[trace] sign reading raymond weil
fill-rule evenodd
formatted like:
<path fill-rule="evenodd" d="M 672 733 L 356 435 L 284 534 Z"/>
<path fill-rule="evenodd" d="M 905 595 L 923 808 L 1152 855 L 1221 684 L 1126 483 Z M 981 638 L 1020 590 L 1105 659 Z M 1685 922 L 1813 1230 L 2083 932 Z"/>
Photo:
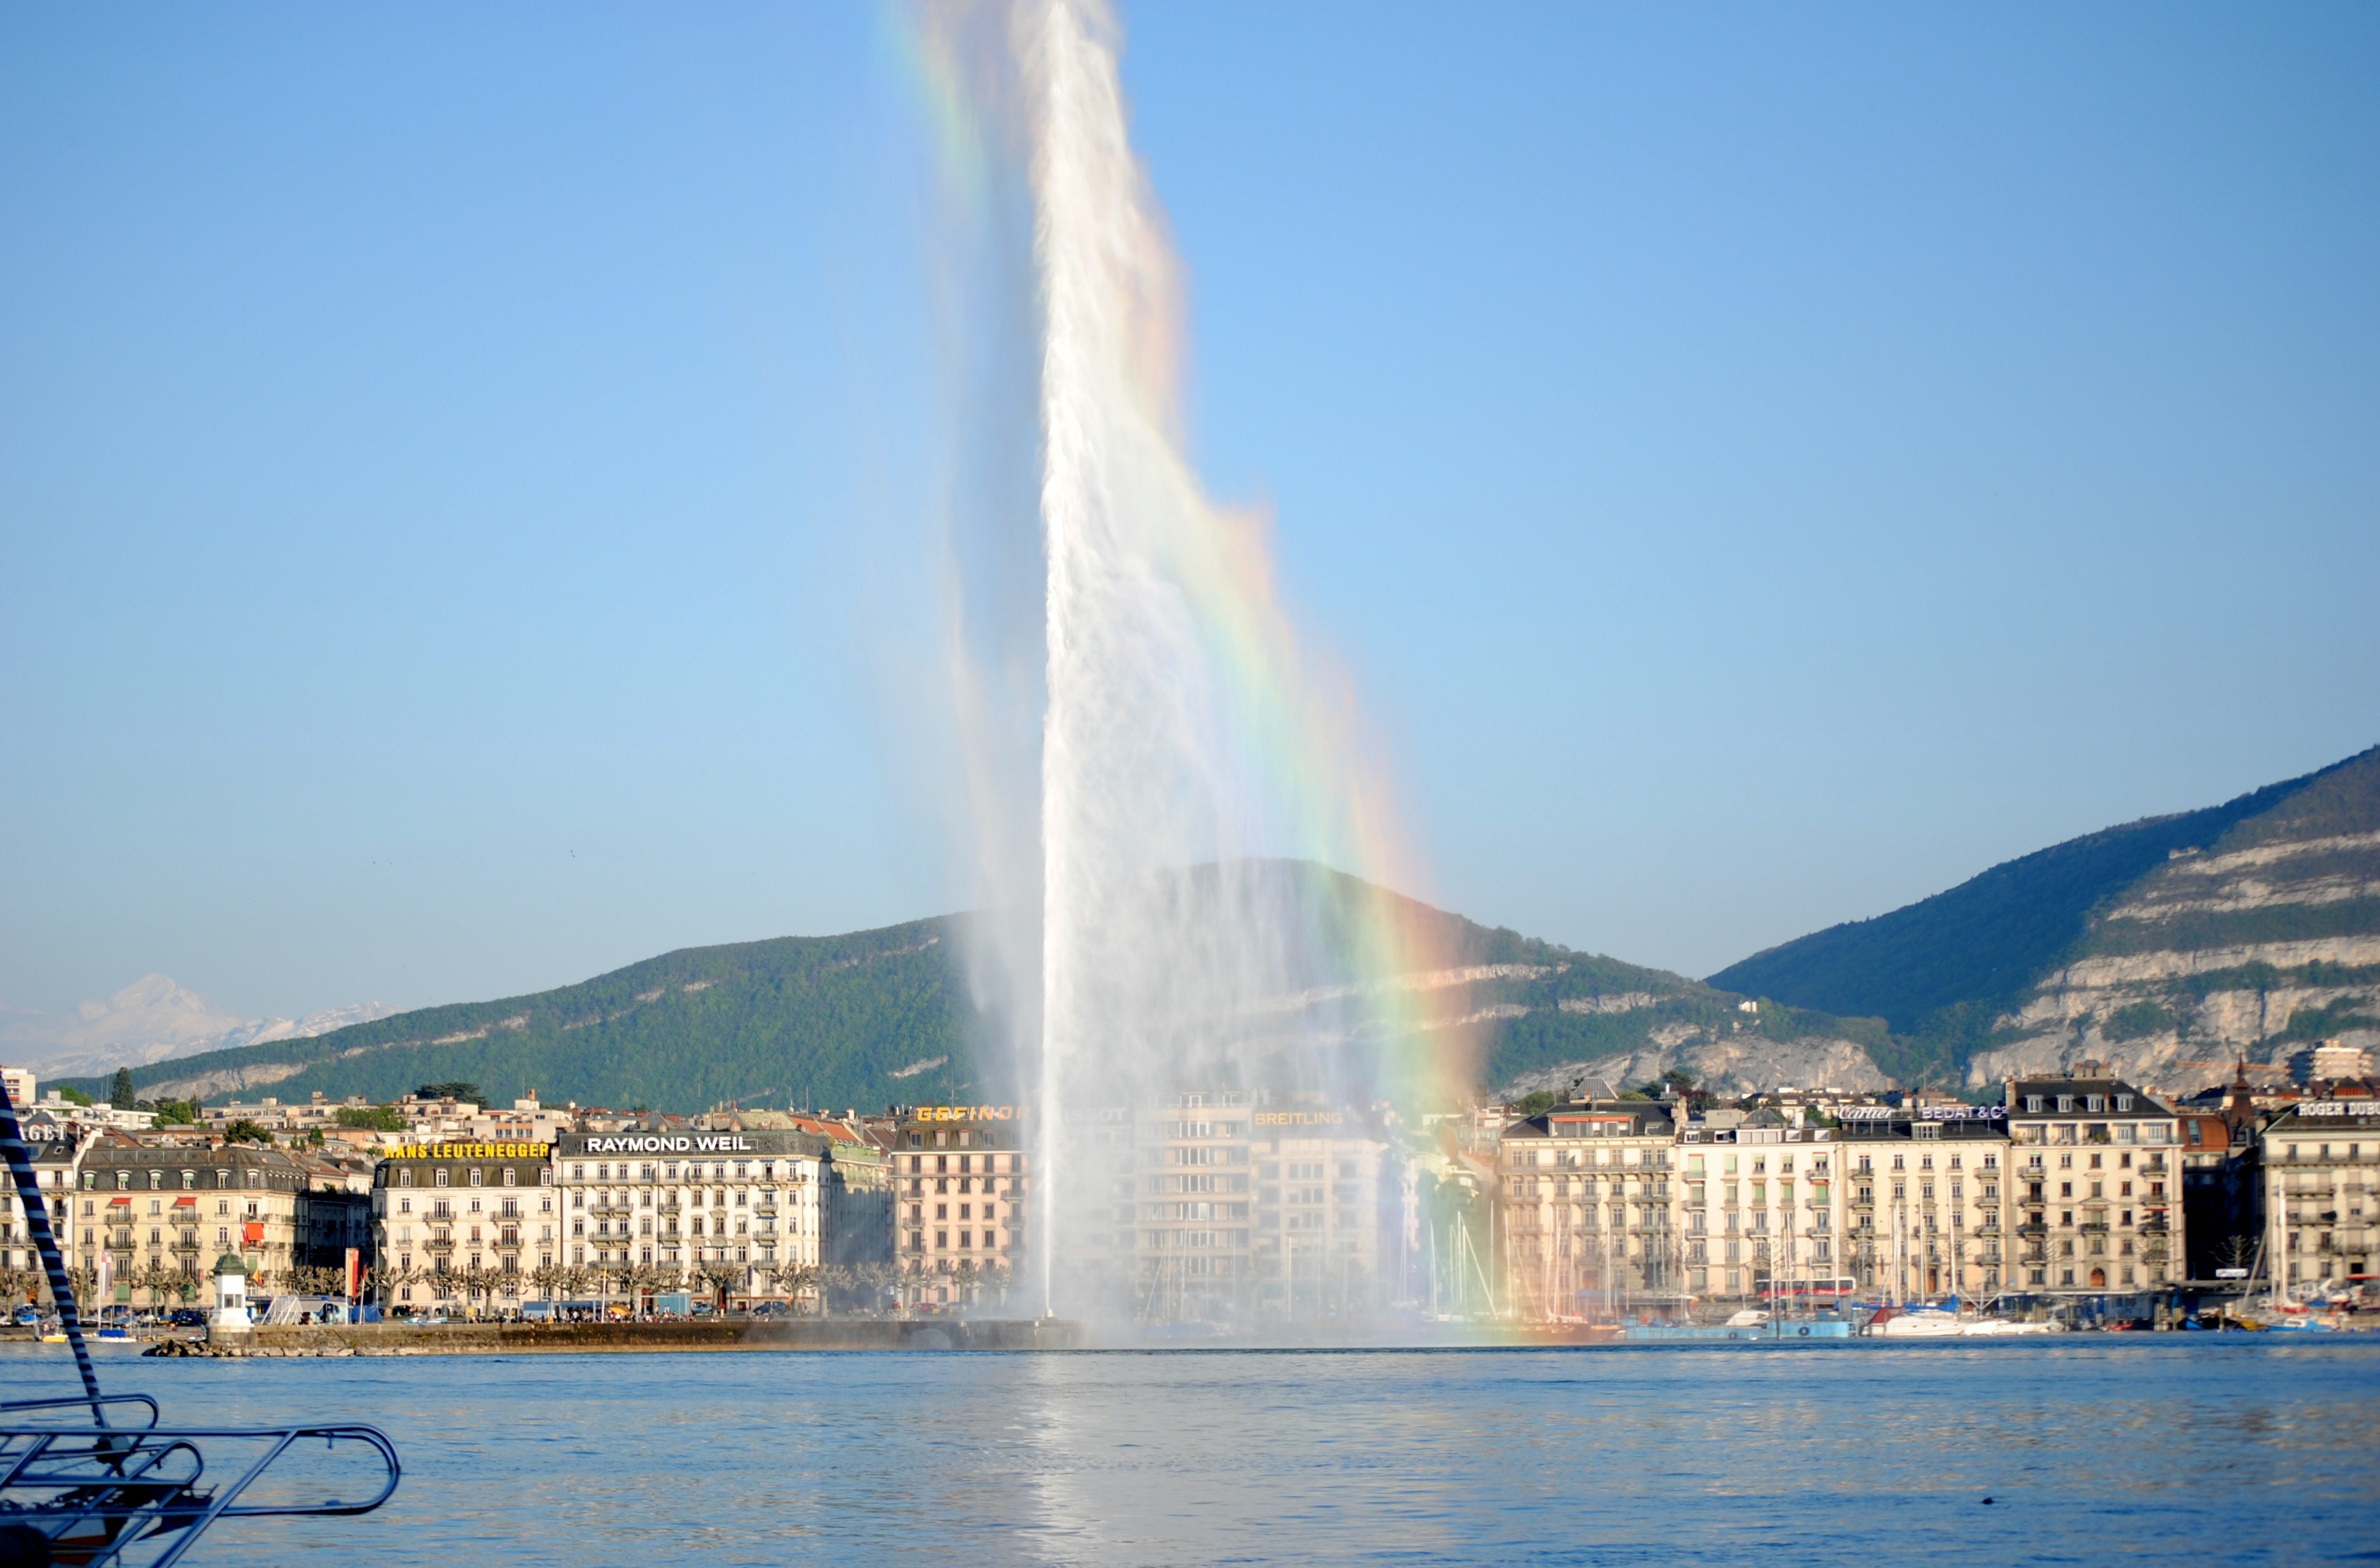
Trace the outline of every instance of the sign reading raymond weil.
<path fill-rule="evenodd" d="M 752 1152 L 759 1147 L 754 1140 L 739 1133 L 678 1135 L 665 1134 L 588 1135 L 583 1141 L 584 1152 L 590 1153 L 677 1153 Z"/>

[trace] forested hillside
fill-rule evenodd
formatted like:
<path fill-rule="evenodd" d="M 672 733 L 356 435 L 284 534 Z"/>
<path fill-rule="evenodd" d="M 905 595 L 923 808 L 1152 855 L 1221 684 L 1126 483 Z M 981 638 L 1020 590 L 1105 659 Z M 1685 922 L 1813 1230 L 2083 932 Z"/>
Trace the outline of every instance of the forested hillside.
<path fill-rule="evenodd" d="M 839 1107 L 992 1092 L 978 1080 L 963 984 L 951 961 L 954 921 L 944 918 L 836 937 L 792 938 L 679 950 L 559 990 L 492 1001 L 427 1007 L 308 1039 L 176 1059 L 135 1072 L 143 1097 L 351 1094 L 384 1100 L 427 1081 L 470 1080 L 503 1101 L 535 1090 L 550 1101 L 687 1110 L 729 1099 Z M 898 1079 L 894 1072 L 937 1057 L 936 1065 Z"/>
<path fill-rule="evenodd" d="M 872 1108 L 897 1102 L 1008 1100 L 1023 1093 L 967 982 L 965 951 L 971 916 L 951 916 L 869 932 L 679 950 L 555 992 L 415 1010 L 310 1039 L 185 1057 L 134 1070 L 143 1097 L 394 1096 L 422 1083 L 468 1080 L 502 1101 L 535 1090 L 549 1101 L 686 1111 L 722 1102 Z M 1356 1041 L 1376 1061 L 1427 1053 L 1480 1085 L 1586 1066 L 1654 1074 L 1681 1063 L 1702 1063 L 1701 1075 L 1752 1088 L 1765 1076 L 1764 1044 L 1814 1040 L 1840 1065 L 1856 1080 L 1874 1073 L 1861 1045 L 1885 1046 L 1883 1030 L 1773 1007 L 1753 1014 L 1701 983 L 1477 924 L 1314 864 L 1272 862 L 1234 871 L 1232 891 L 1283 912 L 1279 1005 L 1266 1010 L 1268 1032 L 1294 1019 L 1319 1042 L 1344 1036 L 1339 1007 L 1349 989 L 1392 989 L 1411 1001 L 1397 1010 L 1405 1036 Z M 1359 928 L 1385 921 L 1433 968 L 1385 981 L 1354 965 Z M 1189 899 L 1220 899 L 1210 868 L 1185 874 Z"/>

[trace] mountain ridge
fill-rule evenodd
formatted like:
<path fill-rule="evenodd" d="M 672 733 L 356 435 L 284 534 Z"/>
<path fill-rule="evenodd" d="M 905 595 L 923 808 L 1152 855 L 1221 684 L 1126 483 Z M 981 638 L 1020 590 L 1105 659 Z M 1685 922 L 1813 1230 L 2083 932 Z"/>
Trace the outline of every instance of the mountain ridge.
<path fill-rule="evenodd" d="M 1015 1097 L 963 960 L 977 913 L 940 916 L 865 932 L 678 949 L 550 992 L 419 1008 L 304 1040 L 285 1040 L 134 1067 L 137 1089 L 150 1099 L 363 1094 L 382 1101 L 423 1082 L 471 1080 L 501 1102 L 534 1089 L 550 1100 L 678 1110 L 771 1099 L 836 1109 L 903 1102 Z M 1354 912 L 1406 922 L 1450 968 L 1385 981 L 1426 998 L 1423 1047 L 1458 1055 L 1485 1084 L 1640 1056 L 1674 1064 L 1707 1060 L 1713 1075 L 1741 1091 L 1758 1086 L 1762 1042 L 1815 1041 L 1803 1053 L 1851 1057 L 1863 1084 L 1876 1075 L 1865 1054 L 1887 1043 L 1881 1026 L 1775 1007 L 1753 1009 L 1687 977 L 1571 949 L 1479 923 L 1308 862 L 1265 862 L 1255 882 L 1282 881 L 1331 945 Z M 1314 998 L 1290 997 L 1293 1009 L 1368 977 L 1317 971 Z"/>
<path fill-rule="evenodd" d="M 1837 1011 L 1873 1012 L 1892 1026 L 1903 1070 L 1978 1088 L 2001 1073 L 2059 1070 L 2091 1058 L 2173 1089 L 2203 1088 L 2244 1061 L 2268 1074 L 2291 1072 L 2290 1056 L 2315 1032 L 2370 1048 L 2380 1043 L 2380 746 L 2211 807 L 2105 828 L 1998 864 L 1951 888 L 1866 921 L 1844 923 L 1757 953 L 1708 977 L 1709 983 Z"/>

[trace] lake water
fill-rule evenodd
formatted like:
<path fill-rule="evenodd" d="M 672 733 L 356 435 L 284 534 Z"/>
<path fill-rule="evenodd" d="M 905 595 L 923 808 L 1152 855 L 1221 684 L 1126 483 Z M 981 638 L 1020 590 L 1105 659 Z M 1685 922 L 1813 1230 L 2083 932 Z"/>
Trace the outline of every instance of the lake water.
<path fill-rule="evenodd" d="M 2322 1338 L 2097 1335 L 2053 1342 L 1478 1351 L 636 1355 L 216 1362 L 103 1358 L 106 1389 L 155 1394 L 172 1423 L 361 1418 L 393 1434 L 407 1469 L 395 1500 L 361 1520 L 219 1528 L 191 1559 L 205 1563 L 291 1562 L 316 1547 L 373 1563 L 722 1565 L 957 1556 L 973 1562 L 1642 1562 L 1904 1560 L 2097 1562 L 2122 1557 L 2322 1563 L 2380 1558 L 2380 1343 Z M 9 1395 L 73 1391 L 61 1354 L 13 1347 L 0 1361 Z"/>

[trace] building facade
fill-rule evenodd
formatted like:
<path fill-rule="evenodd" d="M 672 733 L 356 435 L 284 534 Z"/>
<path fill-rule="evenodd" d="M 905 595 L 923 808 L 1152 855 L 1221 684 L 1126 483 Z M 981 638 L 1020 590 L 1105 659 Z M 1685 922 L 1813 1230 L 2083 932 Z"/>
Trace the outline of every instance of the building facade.
<path fill-rule="evenodd" d="M 2159 1288 L 2185 1279 L 2188 1253 L 2180 1193 L 2180 1119 L 2176 1113 L 2129 1083 L 2104 1075 L 2011 1080 L 2005 1086 L 2018 1238 L 2014 1288 L 2028 1294 L 2070 1297 L 2120 1295 Z"/>
<path fill-rule="evenodd" d="M 73 1123 L 19 1110 L 18 1122 L 35 1175 L 35 1183 L 57 1244 L 69 1261 L 73 1260 L 79 1178 L 81 1158 L 94 1135 Z M 13 1180 L 0 1194 L 0 1278 L 5 1278 L 9 1301 L 46 1300 L 47 1287 L 41 1276 L 43 1265 L 33 1244 L 29 1220 Z"/>
<path fill-rule="evenodd" d="M 1707 1285 L 1715 1238 L 1714 1212 L 1734 1216 L 1732 1208 L 1711 1208 L 1712 1151 L 1689 1151 L 1695 1175 L 1692 1185 L 1673 1181 L 1683 1107 L 1673 1103 L 1614 1099 L 1573 1104 L 1511 1122 L 1502 1128 L 1497 1152 L 1500 1255 L 1510 1310 L 1528 1320 L 1587 1315 L 1590 1308 L 1621 1311 L 1638 1301 L 1673 1299 Z M 1739 1257 L 1735 1267 L 1739 1290 L 1749 1277 L 1747 1259 Z"/>
<path fill-rule="evenodd" d="M 1680 1133 L 1680 1228 L 1687 1291 L 1699 1297 L 1751 1302 L 1784 1292 L 1833 1296 L 1837 1283 L 1849 1274 L 1844 1153 L 1834 1142 L 1840 1134 L 1802 1116 L 1765 1108 L 1740 1116 L 1691 1122 Z"/>
<path fill-rule="evenodd" d="M 1412 1171 L 1374 1114 L 1354 1109 L 1261 1100 L 1247 1110 L 1245 1158 L 1197 1137 L 1199 1106 L 1186 1106 L 1153 1128 L 1143 1178 L 1145 1212 L 1153 1206 L 1159 1217 L 1144 1224 L 1141 1277 L 1160 1306 L 1168 1280 L 1196 1283 L 1184 1269 L 1196 1257 L 1201 1217 L 1210 1180 L 1220 1225 L 1234 1245 L 1218 1257 L 1242 1258 L 1254 1294 L 1242 1289 L 1232 1309 L 1265 1321 L 1312 1322 L 1363 1316 L 1389 1304 L 1409 1287 L 1418 1214 Z M 1195 1163 L 1201 1146 L 1214 1151 L 1204 1168 Z M 1253 1204 L 1244 1200 L 1253 1174 Z"/>
<path fill-rule="evenodd" d="M 554 1149 L 568 1228 L 567 1297 L 642 1297 L 671 1285 L 732 1306 L 767 1299 L 817 1301 L 841 1272 L 892 1260 L 891 1198 L 882 1153 L 847 1128 L 831 1124 L 814 1131 L 734 1127 L 563 1135 Z"/>
<path fill-rule="evenodd" d="M 1849 1229 L 1837 1249 L 1862 1293 L 1898 1302 L 1997 1297 L 2008 1287 L 2011 1241 L 2007 1222 L 2011 1140 L 2006 1107 L 1934 1104 L 1910 1107 L 1843 1107 L 1836 1135 L 1836 1159 L 1841 1167 Z"/>
<path fill-rule="evenodd" d="M 516 1310 L 544 1293 L 537 1279 L 555 1264 L 559 1218 L 552 1182 L 552 1146 L 541 1142 L 455 1143 L 399 1145 L 375 1166 L 370 1200 L 378 1297 L 384 1309 L 403 1313 Z"/>
<path fill-rule="evenodd" d="M 97 1298 L 160 1307 L 194 1301 L 212 1289 L 208 1266 L 225 1253 L 238 1255 L 261 1294 L 287 1286 L 292 1270 L 306 1265 L 301 1241 L 308 1219 L 311 1180 L 295 1161 L 278 1151 L 237 1143 L 209 1148 L 145 1145 L 120 1132 L 97 1137 L 83 1152 L 75 1195 L 73 1260 Z M 103 1276 L 110 1288 L 95 1289 Z"/>
<path fill-rule="evenodd" d="M 2305 1101 L 2280 1115 L 2265 1128 L 2261 1141 L 2266 1276 L 2284 1297 L 2320 1286 L 2343 1285 L 2360 1276 L 2368 1281 L 2380 1256 L 2380 1101 L 2361 1098 Z"/>
<path fill-rule="evenodd" d="M 962 1305 L 1009 1289 L 1031 1251 L 1033 1177 L 1026 1127 L 1015 1106 L 905 1106 L 884 1133 L 886 1167 L 905 1297 L 913 1304 L 935 1307 Z"/>

